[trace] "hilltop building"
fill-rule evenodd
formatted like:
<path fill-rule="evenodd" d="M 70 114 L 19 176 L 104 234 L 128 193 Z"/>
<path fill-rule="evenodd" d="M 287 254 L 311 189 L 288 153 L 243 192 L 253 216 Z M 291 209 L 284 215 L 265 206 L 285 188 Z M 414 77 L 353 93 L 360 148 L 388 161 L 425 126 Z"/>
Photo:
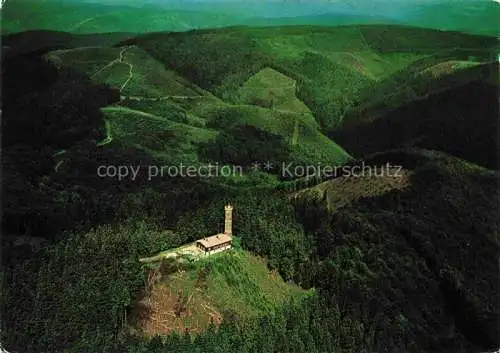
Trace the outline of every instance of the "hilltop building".
<path fill-rule="evenodd" d="M 232 213 L 233 207 L 230 205 L 226 205 L 224 209 L 225 213 L 224 232 L 219 234 L 204 238 L 196 241 L 196 247 L 202 251 L 203 251 L 205 255 L 209 255 L 230 249 L 232 245 Z"/>

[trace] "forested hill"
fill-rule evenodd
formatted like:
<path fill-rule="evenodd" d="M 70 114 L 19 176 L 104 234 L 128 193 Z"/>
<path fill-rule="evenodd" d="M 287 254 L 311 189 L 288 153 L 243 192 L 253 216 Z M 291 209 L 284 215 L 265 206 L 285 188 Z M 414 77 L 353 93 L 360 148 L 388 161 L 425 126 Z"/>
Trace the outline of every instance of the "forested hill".
<path fill-rule="evenodd" d="M 339 301 L 344 303 L 351 315 L 364 317 L 363 322 L 371 322 L 379 338 L 384 337 L 389 347 L 407 347 L 401 350 L 429 351 L 470 352 L 499 348 L 498 331 L 500 319 L 497 297 L 500 289 L 497 279 L 499 275 L 498 256 L 500 249 L 499 174 L 442 153 L 408 149 L 376 154 L 366 159 L 367 164 L 381 167 L 387 162 L 404 167 L 395 175 L 386 171 L 384 177 L 338 178 L 299 192 L 295 198 L 300 219 L 307 229 L 313 232 L 322 269 L 314 278 Z"/>

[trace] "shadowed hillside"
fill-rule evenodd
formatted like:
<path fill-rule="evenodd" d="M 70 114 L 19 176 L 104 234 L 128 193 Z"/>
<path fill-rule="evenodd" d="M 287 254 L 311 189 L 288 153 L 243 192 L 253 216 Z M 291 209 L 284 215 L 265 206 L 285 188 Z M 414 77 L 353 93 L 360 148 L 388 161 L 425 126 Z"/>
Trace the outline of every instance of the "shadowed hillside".
<path fill-rule="evenodd" d="M 349 152 L 355 156 L 361 157 L 377 152 L 400 147 L 416 147 L 441 150 L 461 158 L 480 164 L 489 168 L 498 169 L 498 156 L 499 150 L 497 137 L 499 115 L 498 106 L 498 66 L 494 64 L 481 66 L 483 78 L 471 79 L 470 82 L 404 105 L 371 122 L 360 123 L 331 132 L 329 136 L 343 146 Z"/>
<path fill-rule="evenodd" d="M 394 347 L 422 334 L 429 339 L 418 339 L 421 346 L 412 348 L 418 351 L 463 351 L 471 352 L 497 348 L 499 344 L 497 333 L 500 326 L 500 311 L 498 305 L 498 255 L 500 248 L 498 207 L 499 203 L 498 184 L 500 180 L 498 174 L 441 153 L 410 151 L 396 151 L 389 153 L 382 153 L 366 160 L 366 165 L 382 165 L 387 162 L 405 167 L 399 179 L 388 174 L 384 177 L 341 177 L 298 193 L 295 199 L 299 215 L 307 229 L 314 232 L 322 268 L 316 279 L 344 304 L 349 312 L 361 315 L 381 330 L 378 334 L 392 342 L 389 346 Z M 340 292 L 334 289 L 346 284 L 351 289 Z M 398 180 L 406 184 L 401 189 Z"/>
<path fill-rule="evenodd" d="M 2 58 L 5 59 L 32 52 L 53 50 L 58 49 L 64 49 L 91 46 L 110 46 L 126 39 L 135 36 L 131 33 L 105 33 L 83 34 L 79 35 L 70 33 L 45 30 L 33 30 L 7 35 L 2 35 Z"/>
<path fill-rule="evenodd" d="M 462 53 L 453 51 L 458 56 L 454 59 L 449 59 L 450 56 L 435 56 L 425 57 L 412 63 L 405 68 L 377 82 L 372 82 L 360 92 L 359 103 L 349 109 L 344 118 L 342 127 L 347 128 L 363 122 L 370 122 L 386 115 L 393 110 L 407 104 L 475 81 L 482 80 L 492 83 L 498 80 L 494 65 L 488 57 L 477 57 L 466 51 Z M 483 61 L 491 63 L 483 65 Z"/>

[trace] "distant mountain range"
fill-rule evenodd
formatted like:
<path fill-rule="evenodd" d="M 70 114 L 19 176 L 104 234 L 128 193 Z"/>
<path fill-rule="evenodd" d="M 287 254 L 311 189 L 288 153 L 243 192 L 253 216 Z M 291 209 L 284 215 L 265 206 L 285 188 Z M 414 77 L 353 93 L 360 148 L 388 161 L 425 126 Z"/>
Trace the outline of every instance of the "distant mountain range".
<path fill-rule="evenodd" d="M 379 0 L 367 1 L 356 0 L 344 1 L 331 1 L 273 0 L 269 1 L 241 0 L 177 0 L 171 1 L 147 0 L 139 2 L 128 0 L 108 0 L 104 1 L 84 0 L 70 0 L 62 2 L 54 0 L 37 1 L 31 0 L 7 1 L 2 10 L 2 33 L 10 33 L 36 29 L 56 30 L 77 33 L 117 32 L 181 31 L 197 28 L 213 28 L 239 25 L 258 26 L 291 25 L 305 24 L 316 25 L 332 25 L 378 23 L 407 25 L 445 30 L 454 30 L 468 33 L 497 36 L 498 32 L 497 20 L 500 16 L 500 5 L 494 1 L 469 0 L 461 1 L 454 0 L 438 1 L 434 0 L 422 1 Z"/>

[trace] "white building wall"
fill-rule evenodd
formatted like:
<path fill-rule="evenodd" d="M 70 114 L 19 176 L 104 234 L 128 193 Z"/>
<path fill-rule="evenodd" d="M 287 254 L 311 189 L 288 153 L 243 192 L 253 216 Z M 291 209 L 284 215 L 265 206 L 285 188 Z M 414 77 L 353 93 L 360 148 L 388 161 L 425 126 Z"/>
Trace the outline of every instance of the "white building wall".
<path fill-rule="evenodd" d="M 209 251 L 205 253 L 207 256 L 210 255 L 220 252 L 227 250 L 231 248 L 231 245 L 228 245 L 226 246 L 215 250 Z"/>

